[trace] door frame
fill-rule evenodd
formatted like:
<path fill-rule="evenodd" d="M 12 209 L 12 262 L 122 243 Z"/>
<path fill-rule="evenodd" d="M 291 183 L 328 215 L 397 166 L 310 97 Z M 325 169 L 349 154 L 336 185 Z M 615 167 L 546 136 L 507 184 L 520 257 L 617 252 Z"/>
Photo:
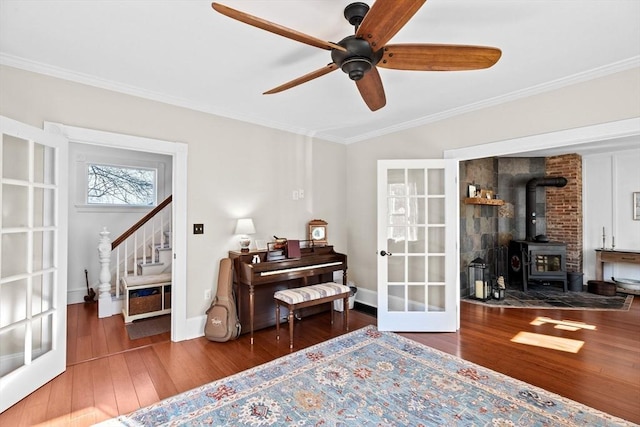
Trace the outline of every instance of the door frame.
<path fill-rule="evenodd" d="M 529 153 L 544 150 L 565 149 L 554 154 L 597 149 L 599 144 L 606 141 L 610 143 L 604 151 L 611 151 L 615 148 L 615 151 L 631 148 L 633 142 L 627 139 L 640 135 L 640 118 L 631 118 L 617 121 L 546 133 L 504 140 L 455 149 L 443 150 L 443 159 L 455 159 L 462 161 L 495 156 L 517 155 L 523 156 Z M 615 147 L 611 146 L 615 142 Z M 570 147 L 574 147 L 573 151 Z"/>
<path fill-rule="evenodd" d="M 193 338 L 194 332 L 188 323 L 186 309 L 187 293 L 186 295 L 187 273 L 186 267 L 187 259 L 187 157 L 188 147 L 185 143 L 165 141 L 122 134 L 70 126 L 58 123 L 44 122 L 44 130 L 66 136 L 72 143 L 95 145 L 137 151 L 168 155 L 172 157 L 172 245 L 174 257 L 172 264 L 172 287 L 171 340 L 175 342 Z"/>

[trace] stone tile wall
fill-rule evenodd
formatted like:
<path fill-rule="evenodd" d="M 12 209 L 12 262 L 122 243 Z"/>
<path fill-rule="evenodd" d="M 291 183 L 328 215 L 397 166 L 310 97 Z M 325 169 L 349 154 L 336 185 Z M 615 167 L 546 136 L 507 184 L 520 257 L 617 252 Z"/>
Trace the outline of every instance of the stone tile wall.
<path fill-rule="evenodd" d="M 529 180 L 549 176 L 565 176 L 569 182 L 565 188 L 537 187 L 536 209 L 537 215 L 536 234 L 546 234 L 552 241 L 563 241 L 567 243 L 567 271 L 582 271 L 582 183 L 581 158 L 577 154 L 545 158 L 540 157 L 526 158 L 487 158 L 468 161 L 460 163 L 460 193 L 463 200 L 467 195 L 468 185 L 473 184 L 481 188 L 494 191 L 506 203 L 502 206 L 467 205 L 460 201 L 460 257 L 461 297 L 471 294 L 467 278 L 469 262 L 479 257 L 493 264 L 494 249 L 498 246 L 506 246 L 512 239 L 523 240 L 526 236 L 526 185 Z"/>

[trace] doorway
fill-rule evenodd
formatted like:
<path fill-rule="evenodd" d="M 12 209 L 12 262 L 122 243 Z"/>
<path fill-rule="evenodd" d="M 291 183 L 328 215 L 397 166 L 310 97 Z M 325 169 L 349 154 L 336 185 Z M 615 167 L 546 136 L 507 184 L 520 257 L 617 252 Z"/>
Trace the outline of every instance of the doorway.
<path fill-rule="evenodd" d="M 186 249 L 187 227 L 186 217 L 187 195 L 187 145 L 183 143 L 165 141 L 75 127 L 57 123 L 45 122 L 44 129 L 49 132 L 63 135 L 68 138 L 71 143 L 86 144 L 150 153 L 162 154 L 172 157 L 172 185 L 171 192 L 173 196 L 172 211 L 173 251 L 172 274 L 172 305 L 171 328 L 171 341 L 179 341 L 190 338 L 193 334 L 187 330 L 186 307 Z"/>

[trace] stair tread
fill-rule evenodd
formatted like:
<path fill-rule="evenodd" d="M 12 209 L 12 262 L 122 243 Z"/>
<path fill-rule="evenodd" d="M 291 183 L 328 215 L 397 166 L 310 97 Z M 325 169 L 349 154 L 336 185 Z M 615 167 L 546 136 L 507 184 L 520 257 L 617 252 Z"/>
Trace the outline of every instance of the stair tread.
<path fill-rule="evenodd" d="M 125 286 L 134 286 L 166 282 L 170 282 L 172 277 L 172 272 L 166 272 L 168 273 L 163 273 L 148 275 L 128 276 L 121 279 L 124 282 Z"/>

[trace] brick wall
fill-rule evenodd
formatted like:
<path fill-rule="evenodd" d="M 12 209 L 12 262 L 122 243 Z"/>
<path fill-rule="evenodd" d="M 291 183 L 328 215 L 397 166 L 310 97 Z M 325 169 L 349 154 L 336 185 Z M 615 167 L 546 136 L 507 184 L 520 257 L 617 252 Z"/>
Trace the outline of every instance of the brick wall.
<path fill-rule="evenodd" d="M 565 177 L 568 181 L 567 185 L 561 188 L 553 187 L 546 187 L 546 235 L 553 241 L 567 242 L 567 255 L 566 266 L 568 272 L 582 272 L 583 266 L 582 252 L 583 232 L 582 197 L 582 157 L 576 154 L 556 156 L 546 158 L 546 177 Z"/>

